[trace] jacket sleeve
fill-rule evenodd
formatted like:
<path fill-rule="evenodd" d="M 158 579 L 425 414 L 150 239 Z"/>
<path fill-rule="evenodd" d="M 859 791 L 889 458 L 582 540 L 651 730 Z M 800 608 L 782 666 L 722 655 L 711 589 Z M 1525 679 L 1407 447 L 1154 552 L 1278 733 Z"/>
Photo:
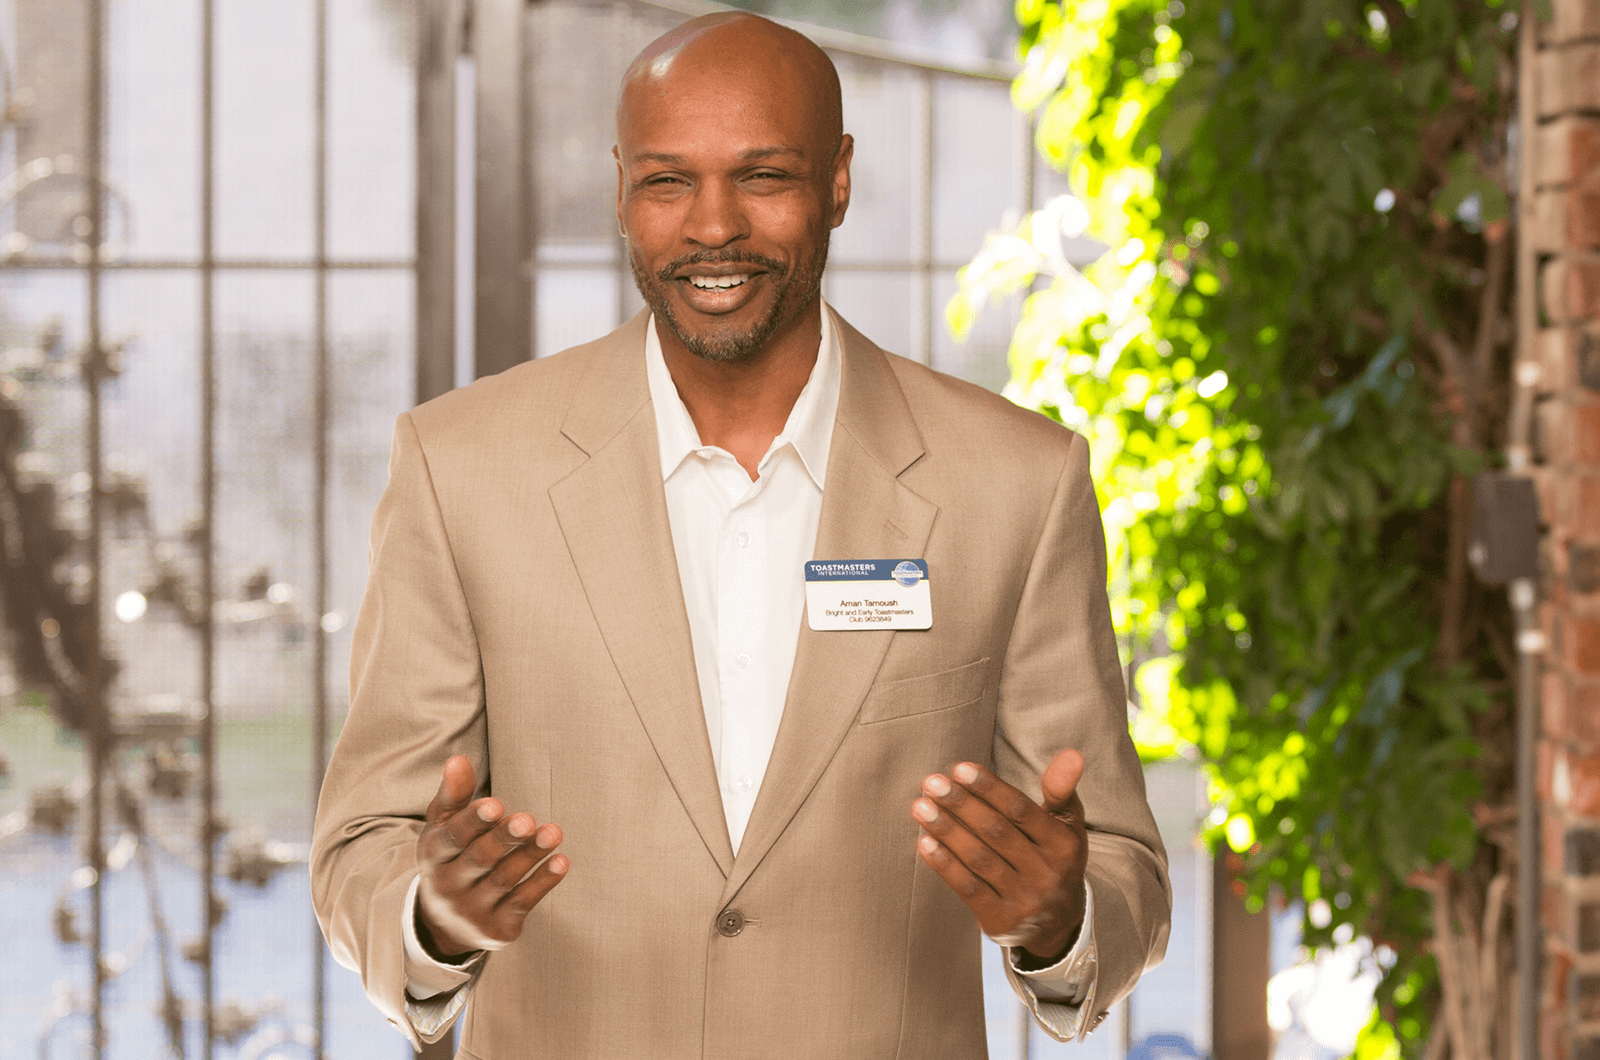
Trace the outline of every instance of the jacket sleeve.
<path fill-rule="evenodd" d="M 1065 747 L 1076 747 L 1085 757 L 1085 772 L 1078 789 L 1084 804 L 1089 844 L 1086 879 L 1092 894 L 1097 965 L 1087 1022 L 1092 1030 L 1116 1001 L 1130 992 L 1142 973 L 1163 958 L 1170 928 L 1171 894 L 1165 851 L 1147 802 L 1142 768 L 1128 731 L 1125 684 L 1109 610 L 1104 529 L 1090 476 L 1087 442 L 1073 434 L 1020 599 L 1001 674 L 994 751 L 998 775 L 1042 802 L 1041 778 L 1052 757 Z"/>
<path fill-rule="evenodd" d="M 397 418 L 387 484 L 372 523 L 367 585 L 352 639 L 350 708 L 321 789 L 311 851 L 312 898 L 322 930 L 337 961 L 360 974 L 369 999 L 414 1043 L 438 1037 L 449 1026 L 418 1028 L 407 1015 L 402 920 L 407 892 L 417 872 L 415 847 L 428 804 L 438 789 L 445 761 L 453 754 L 468 755 L 482 791 L 488 786 L 483 680 L 476 636 L 424 450 L 409 412 Z"/>

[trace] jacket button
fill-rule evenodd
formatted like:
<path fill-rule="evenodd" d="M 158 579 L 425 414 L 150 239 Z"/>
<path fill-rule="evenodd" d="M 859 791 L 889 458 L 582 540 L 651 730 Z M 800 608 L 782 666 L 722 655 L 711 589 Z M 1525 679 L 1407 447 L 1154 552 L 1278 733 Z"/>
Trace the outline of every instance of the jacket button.
<path fill-rule="evenodd" d="M 717 931 L 725 937 L 734 937 L 740 934 L 745 924 L 745 917 L 738 909 L 727 909 L 720 914 L 716 923 Z"/>

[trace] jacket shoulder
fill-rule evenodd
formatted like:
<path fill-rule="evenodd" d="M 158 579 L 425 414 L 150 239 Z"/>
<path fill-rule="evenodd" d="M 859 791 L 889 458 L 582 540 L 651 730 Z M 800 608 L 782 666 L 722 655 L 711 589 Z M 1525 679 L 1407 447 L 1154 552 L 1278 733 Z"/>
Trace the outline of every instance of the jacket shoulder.
<path fill-rule="evenodd" d="M 447 437 L 457 432 L 479 430 L 509 413 L 554 415 L 557 422 L 571 400 L 584 371 L 583 355 L 587 347 L 576 347 L 551 356 L 521 363 L 495 375 L 482 378 L 418 405 L 410 414 L 419 436 L 425 439 Z"/>
<path fill-rule="evenodd" d="M 597 381 L 589 378 L 595 372 L 609 397 L 619 397 L 617 390 L 636 389 L 645 394 L 642 354 L 647 314 L 642 313 L 605 336 L 546 357 L 527 361 L 416 406 L 409 414 L 423 444 L 454 439 L 481 441 L 495 430 L 514 425 L 516 430 L 525 430 L 531 421 L 559 428 L 575 398 L 587 384 L 592 393 Z"/>
<path fill-rule="evenodd" d="M 1000 394 L 897 355 L 884 352 L 931 452 L 952 447 L 988 451 L 997 459 L 1034 464 L 1041 460 L 1058 465 L 1075 444 L 1083 444 L 1083 439 L 1069 428 L 1035 411 L 1017 405 Z"/>

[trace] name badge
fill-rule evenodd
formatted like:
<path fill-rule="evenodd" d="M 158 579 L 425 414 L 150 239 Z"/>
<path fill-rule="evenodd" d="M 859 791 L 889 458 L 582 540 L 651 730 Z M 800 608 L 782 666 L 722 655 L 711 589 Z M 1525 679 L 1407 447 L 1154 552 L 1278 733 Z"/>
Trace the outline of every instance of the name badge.
<path fill-rule="evenodd" d="M 888 560 L 809 561 L 805 566 L 807 608 L 809 627 L 817 631 L 859 630 L 867 629 L 918 630 L 931 629 L 932 616 L 928 566 L 924 560 Z"/>

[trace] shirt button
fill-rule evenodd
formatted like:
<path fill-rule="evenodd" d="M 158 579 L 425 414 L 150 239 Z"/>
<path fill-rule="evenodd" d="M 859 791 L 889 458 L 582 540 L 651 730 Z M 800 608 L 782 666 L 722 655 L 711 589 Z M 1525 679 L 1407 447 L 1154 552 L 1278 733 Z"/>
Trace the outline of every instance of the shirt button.
<path fill-rule="evenodd" d="M 750 533 L 742 531 L 736 535 L 736 541 L 739 547 L 747 547 L 750 542 Z"/>
<path fill-rule="evenodd" d="M 718 932 L 725 937 L 731 938 L 740 934 L 745 923 L 744 915 L 738 909 L 729 909 L 722 912 L 717 919 L 716 926 Z"/>
<path fill-rule="evenodd" d="M 749 792 L 753 786 L 753 779 L 747 775 L 741 775 L 734 781 L 734 788 L 739 792 Z"/>
<path fill-rule="evenodd" d="M 741 669 L 748 669 L 752 662 L 751 658 L 746 654 L 741 654 L 735 659 L 737 666 Z"/>

